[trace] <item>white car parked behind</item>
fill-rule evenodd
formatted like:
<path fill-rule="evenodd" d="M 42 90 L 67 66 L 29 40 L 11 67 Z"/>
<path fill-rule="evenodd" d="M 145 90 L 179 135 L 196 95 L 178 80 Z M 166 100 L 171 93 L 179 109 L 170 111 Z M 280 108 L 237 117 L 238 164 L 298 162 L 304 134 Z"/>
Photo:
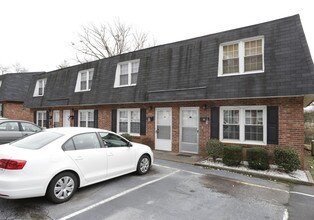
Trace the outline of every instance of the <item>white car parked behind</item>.
<path fill-rule="evenodd" d="M 153 154 L 151 150 L 148 146 L 137 143 L 130 142 L 126 139 L 110 131 L 91 128 L 68 128 L 58 128 L 48 129 L 42 132 L 34 134 L 23 139 L 7 144 L 0 146 L 0 197 L 10 199 L 45 196 L 55 203 L 61 203 L 69 200 L 78 188 L 136 171 L 139 174 L 146 174 L 149 170 L 153 162 Z"/>

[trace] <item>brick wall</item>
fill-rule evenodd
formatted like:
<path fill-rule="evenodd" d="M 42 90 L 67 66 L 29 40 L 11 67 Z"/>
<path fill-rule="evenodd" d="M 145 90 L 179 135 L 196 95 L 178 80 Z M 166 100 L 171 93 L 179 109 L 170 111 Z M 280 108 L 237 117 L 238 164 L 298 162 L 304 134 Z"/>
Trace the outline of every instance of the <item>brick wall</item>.
<path fill-rule="evenodd" d="M 12 119 L 24 120 L 33 122 L 33 114 L 31 110 L 30 109 L 23 106 L 23 103 L 12 103 L 6 102 L 8 103 L 3 103 L 3 108 L 4 112 L 3 113 L 3 117 L 7 118 Z"/>
<path fill-rule="evenodd" d="M 172 152 L 180 152 L 180 107 L 199 107 L 199 116 L 209 120 L 199 121 L 199 153 L 204 156 L 206 143 L 210 137 L 210 109 L 211 107 L 230 106 L 252 106 L 257 105 L 278 106 L 279 114 L 279 145 L 294 147 L 298 152 L 303 166 L 304 150 L 303 152 L 304 136 L 303 101 L 303 97 L 289 97 L 285 98 L 255 99 L 237 100 L 228 100 L 206 101 L 185 102 L 165 103 L 133 104 L 117 105 L 95 106 L 73 107 L 70 110 L 89 109 L 98 109 L 98 124 L 100 128 L 111 130 L 111 115 L 112 109 L 125 108 L 146 108 L 146 117 L 154 117 L 154 121 L 146 121 L 146 136 L 136 137 L 135 140 L 140 142 L 143 137 L 147 137 L 154 141 L 155 141 L 155 125 L 156 121 L 155 112 L 155 108 L 166 107 L 172 107 Z M 243 149 L 244 159 L 246 156 L 246 149 L 255 145 L 239 144 L 244 147 Z M 272 154 L 274 145 L 268 145 L 264 147 Z M 60 119 L 62 124 L 62 108 L 59 108 L 60 112 Z M 75 125 L 73 118 L 71 121 L 71 126 Z M 71 111 L 71 115 L 73 115 L 73 111 Z M 31 118 L 33 115 L 31 112 Z"/>

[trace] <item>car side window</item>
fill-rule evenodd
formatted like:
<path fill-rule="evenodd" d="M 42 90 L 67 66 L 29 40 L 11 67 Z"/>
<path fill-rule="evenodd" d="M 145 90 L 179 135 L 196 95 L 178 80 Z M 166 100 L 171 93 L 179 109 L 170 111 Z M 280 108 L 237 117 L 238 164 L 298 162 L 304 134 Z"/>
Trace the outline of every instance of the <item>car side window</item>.
<path fill-rule="evenodd" d="M 96 133 L 84 133 L 86 134 L 81 134 L 73 137 L 73 142 L 76 150 L 92 149 L 96 148 L 100 148 L 100 145 L 99 140 Z"/>
<path fill-rule="evenodd" d="M 19 131 L 19 127 L 18 122 L 5 122 L 1 124 L 0 125 L 0 131 Z"/>
<path fill-rule="evenodd" d="M 75 150 L 75 148 L 72 138 L 70 139 L 65 143 L 63 144 L 62 148 L 64 151 L 68 151 Z"/>
<path fill-rule="evenodd" d="M 129 142 L 128 142 L 122 138 L 114 134 L 105 132 L 104 132 L 99 133 L 99 134 L 104 143 L 107 147 L 125 147 L 129 145 Z"/>
<path fill-rule="evenodd" d="M 21 122 L 21 124 L 23 131 L 30 132 L 38 132 L 42 130 L 38 127 L 32 124 L 24 122 Z"/>

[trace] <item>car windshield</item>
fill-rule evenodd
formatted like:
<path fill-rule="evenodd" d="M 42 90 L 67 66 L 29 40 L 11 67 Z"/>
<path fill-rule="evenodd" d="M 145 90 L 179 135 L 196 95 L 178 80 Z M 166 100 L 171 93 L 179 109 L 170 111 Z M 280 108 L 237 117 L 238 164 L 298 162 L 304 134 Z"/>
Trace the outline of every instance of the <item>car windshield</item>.
<path fill-rule="evenodd" d="M 17 141 L 11 143 L 11 145 L 16 147 L 28 149 L 39 149 L 53 141 L 63 136 L 62 134 L 53 132 L 40 132 L 26 137 Z"/>

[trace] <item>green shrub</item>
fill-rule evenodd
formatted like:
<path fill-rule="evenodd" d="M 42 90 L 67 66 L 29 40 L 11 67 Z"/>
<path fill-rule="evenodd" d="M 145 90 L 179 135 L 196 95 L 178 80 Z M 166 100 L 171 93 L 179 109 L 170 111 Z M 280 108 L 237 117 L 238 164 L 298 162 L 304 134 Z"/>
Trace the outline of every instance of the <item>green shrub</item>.
<path fill-rule="evenodd" d="M 300 166 L 300 160 L 299 160 L 297 152 L 295 150 L 288 147 L 276 147 L 274 150 L 274 158 L 275 162 L 278 166 L 278 168 L 283 170 L 286 172 L 291 172 L 297 170 Z"/>
<path fill-rule="evenodd" d="M 269 159 L 268 154 L 266 149 L 258 147 L 254 148 L 251 148 L 247 149 L 247 160 L 249 168 L 256 170 L 265 170 L 269 169 Z"/>
<path fill-rule="evenodd" d="M 152 149 L 154 149 L 154 143 L 152 139 L 147 137 L 143 137 L 145 138 L 142 138 L 141 143 L 148 146 Z"/>
<path fill-rule="evenodd" d="M 242 160 L 242 147 L 240 146 L 225 146 L 224 148 L 223 159 L 223 163 L 228 166 L 239 166 Z"/>
<path fill-rule="evenodd" d="M 206 144 L 206 150 L 207 154 L 213 158 L 213 159 L 215 163 L 217 158 L 222 158 L 223 156 L 224 148 L 223 143 L 216 139 L 210 139 Z"/>
<path fill-rule="evenodd" d="M 133 139 L 131 135 L 127 133 L 124 133 L 120 135 L 130 141 L 134 140 Z"/>

